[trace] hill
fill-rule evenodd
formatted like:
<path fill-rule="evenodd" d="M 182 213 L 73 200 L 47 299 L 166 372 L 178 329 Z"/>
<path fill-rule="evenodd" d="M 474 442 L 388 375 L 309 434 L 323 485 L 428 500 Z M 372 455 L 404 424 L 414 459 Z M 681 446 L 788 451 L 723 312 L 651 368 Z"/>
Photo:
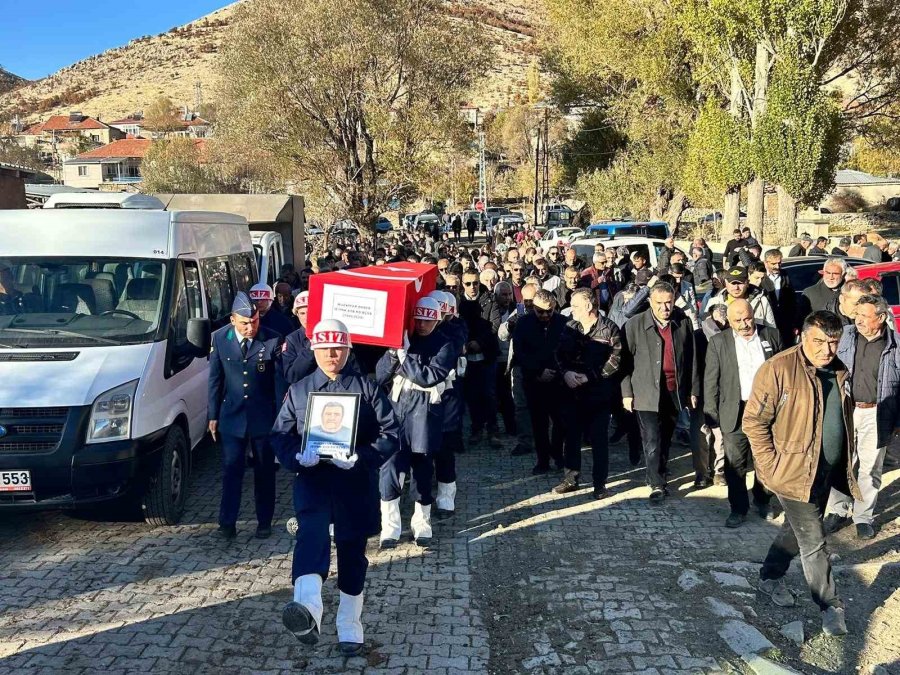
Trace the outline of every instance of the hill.
<path fill-rule="evenodd" d="M 28 81 L 7 71 L 0 67 L 0 94 L 3 94 L 12 90 L 26 83 Z"/>
<path fill-rule="evenodd" d="M 235 4 L 159 35 L 138 37 L 124 46 L 108 50 L 64 68 L 44 79 L 24 84 L 4 94 L 0 83 L 0 113 L 19 114 L 23 119 L 34 120 L 75 110 L 106 120 L 118 118 L 147 107 L 162 94 L 170 97 L 176 105 L 194 107 L 198 91 L 205 102 L 217 101 L 218 83 L 215 60 L 234 17 Z M 471 103 L 482 107 L 505 106 L 527 91 L 526 73 L 536 53 L 535 31 L 542 23 L 541 0 L 478 0 L 472 3 L 454 0 L 444 5 L 450 16 L 478 18 L 487 28 L 490 44 L 497 52 L 495 67 L 473 93 Z"/>

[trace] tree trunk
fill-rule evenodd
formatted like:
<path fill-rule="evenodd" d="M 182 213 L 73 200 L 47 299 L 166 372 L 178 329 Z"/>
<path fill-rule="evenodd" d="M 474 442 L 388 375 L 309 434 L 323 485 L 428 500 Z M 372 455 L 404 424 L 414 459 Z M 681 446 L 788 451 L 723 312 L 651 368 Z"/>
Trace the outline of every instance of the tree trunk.
<path fill-rule="evenodd" d="M 754 96 L 753 103 L 750 113 L 752 130 L 756 129 L 758 123 L 765 111 L 767 96 L 769 73 L 770 54 L 762 43 L 757 43 L 755 55 L 754 86 Z M 764 227 L 765 197 L 765 181 L 758 176 L 748 185 L 747 196 L 747 219 L 746 224 L 758 240 L 762 239 Z"/>
<path fill-rule="evenodd" d="M 676 234 L 680 217 L 687 206 L 687 199 L 685 193 L 677 188 L 670 201 L 665 214 L 665 220 L 668 224 L 673 237 Z"/>
<path fill-rule="evenodd" d="M 740 228 L 740 187 L 730 189 L 726 193 L 724 199 L 722 230 L 722 241 L 726 241 L 732 238 L 732 231 Z"/>
<path fill-rule="evenodd" d="M 650 220 L 655 221 L 662 220 L 670 202 L 668 189 L 664 188 L 659 188 L 650 207 Z"/>
<path fill-rule="evenodd" d="M 764 225 L 764 193 L 765 183 L 761 178 L 757 177 L 748 184 L 747 189 L 747 217 L 745 223 L 750 229 L 754 237 L 760 241 L 762 240 Z"/>
<path fill-rule="evenodd" d="M 797 226 L 796 222 L 797 210 L 797 201 L 787 190 L 780 186 L 777 186 L 778 204 L 778 221 L 775 245 L 782 246 L 789 244 L 797 237 Z"/>

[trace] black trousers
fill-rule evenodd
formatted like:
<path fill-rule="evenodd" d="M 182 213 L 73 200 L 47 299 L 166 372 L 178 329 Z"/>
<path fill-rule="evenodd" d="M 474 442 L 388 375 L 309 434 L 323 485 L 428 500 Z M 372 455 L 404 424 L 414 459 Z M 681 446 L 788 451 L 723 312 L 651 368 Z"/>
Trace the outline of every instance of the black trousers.
<path fill-rule="evenodd" d="M 830 491 L 831 479 L 817 477 L 810 502 L 799 501 L 778 497 L 784 511 L 784 522 L 769 550 L 760 572 L 761 579 L 778 579 L 785 576 L 793 559 L 800 555 L 804 575 L 814 601 L 823 612 L 829 607 L 842 607 L 842 603 L 837 594 L 825 538 L 823 518 Z"/>
<path fill-rule="evenodd" d="M 549 468 L 551 456 L 558 465 L 563 463 L 564 430 L 560 412 L 561 396 L 560 384 L 553 382 L 547 383 L 535 381 L 525 381 L 524 385 L 526 400 L 531 422 L 538 467 Z"/>
<path fill-rule="evenodd" d="M 748 438 L 740 429 L 730 432 L 722 432 L 725 455 L 724 475 L 727 487 L 729 504 L 732 512 L 746 516 L 749 510 L 749 499 L 745 477 L 752 467 L 752 454 Z M 771 494 L 754 476 L 754 483 L 751 490 L 754 504 L 759 507 L 770 504 Z M 743 416 L 744 402 L 740 404 L 739 419 Z"/>
<path fill-rule="evenodd" d="M 667 392 L 662 382 L 660 400 L 657 412 L 651 411 L 637 411 L 637 414 L 647 467 L 647 477 L 648 485 L 652 488 L 665 488 L 666 484 L 667 466 L 672 438 L 679 413 L 677 402 L 677 392 Z"/>
<path fill-rule="evenodd" d="M 463 379 L 463 394 L 469 411 L 471 422 L 471 429 L 473 433 L 480 433 L 486 428 L 489 433 L 494 433 L 496 429 L 496 415 L 497 405 L 495 388 L 497 363 L 493 361 L 468 361 L 466 368 L 466 373 Z"/>
<path fill-rule="evenodd" d="M 502 418 L 506 434 L 514 436 L 518 433 L 515 416 L 515 406 L 512 394 L 512 388 L 511 375 L 505 364 L 498 362 L 496 369 L 496 391 L 497 407 Z"/>
<path fill-rule="evenodd" d="M 582 438 L 587 434 L 592 450 L 592 473 L 593 485 L 595 489 L 605 488 L 609 470 L 609 431 L 611 412 L 609 404 L 587 396 L 574 396 L 564 401 L 566 432 L 564 462 L 566 478 L 577 483 L 581 472 L 581 454 Z"/>
<path fill-rule="evenodd" d="M 330 514 L 326 511 L 306 513 L 298 519 L 298 529 L 295 540 L 291 579 L 293 584 L 298 577 L 310 574 L 319 574 L 323 580 L 327 579 L 329 573 L 331 554 L 331 539 L 329 534 Z M 344 593 L 354 596 L 363 592 L 368 564 L 365 554 L 367 539 L 363 536 L 357 538 L 335 541 L 337 561 L 338 587 Z"/>
<path fill-rule="evenodd" d="M 434 465 L 435 477 L 439 483 L 451 483 L 456 481 L 456 460 L 455 455 L 458 448 L 462 448 L 462 430 L 444 431 L 441 448 L 438 452 L 434 454 Z"/>

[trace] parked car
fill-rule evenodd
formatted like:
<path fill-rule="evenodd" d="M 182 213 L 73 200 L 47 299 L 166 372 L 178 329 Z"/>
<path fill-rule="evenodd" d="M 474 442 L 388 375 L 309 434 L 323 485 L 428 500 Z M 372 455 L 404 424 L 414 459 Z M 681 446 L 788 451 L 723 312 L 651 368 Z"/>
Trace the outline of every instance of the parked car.
<path fill-rule="evenodd" d="M 542 214 L 542 220 L 541 224 L 548 229 L 556 227 L 570 226 L 575 216 L 575 212 L 567 206 L 563 205 L 557 205 L 555 206 L 549 206 L 545 208 Z"/>
<path fill-rule="evenodd" d="M 883 285 L 883 296 L 891 307 L 894 318 L 895 326 L 900 326 L 900 262 L 887 262 L 861 265 L 855 268 L 861 278 L 879 278 Z"/>
<path fill-rule="evenodd" d="M 646 237 L 664 239 L 670 237 L 670 229 L 668 223 L 661 221 L 638 222 L 628 221 L 602 221 L 588 226 L 584 232 L 584 237 Z"/>
<path fill-rule="evenodd" d="M 375 226 L 376 232 L 381 233 L 389 232 L 394 228 L 391 222 L 388 218 L 384 216 L 380 216 Z"/>
<path fill-rule="evenodd" d="M 440 224 L 440 218 L 436 214 L 429 212 L 423 212 L 415 216 L 413 223 L 413 229 L 421 229 L 430 230 L 435 227 L 435 223 Z"/>
<path fill-rule="evenodd" d="M 602 238 L 589 238 L 577 240 L 570 246 L 584 262 L 588 263 L 592 260 L 595 243 L 603 243 L 607 248 L 625 246 L 632 254 L 637 251 L 641 251 L 648 259 L 649 267 L 657 268 L 659 255 L 665 245 L 664 240 L 660 239 L 640 237 L 620 237 L 612 238 L 604 237 Z M 684 252 L 681 248 L 677 247 L 675 249 Z"/>
<path fill-rule="evenodd" d="M 548 229 L 541 238 L 539 244 L 544 251 L 551 246 L 565 246 L 569 244 L 573 235 L 577 235 L 582 233 L 581 228 L 567 226 L 569 227 L 557 227 Z"/>

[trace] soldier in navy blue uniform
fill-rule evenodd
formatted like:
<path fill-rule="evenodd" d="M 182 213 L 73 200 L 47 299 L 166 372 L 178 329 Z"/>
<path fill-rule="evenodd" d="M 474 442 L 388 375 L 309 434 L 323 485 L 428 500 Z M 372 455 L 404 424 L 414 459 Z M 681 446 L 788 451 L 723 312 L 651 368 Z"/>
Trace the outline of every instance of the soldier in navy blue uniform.
<path fill-rule="evenodd" d="M 436 330 L 440 317 L 440 306 L 434 299 L 425 297 L 418 300 L 415 310 L 415 330 L 406 348 L 386 352 L 376 366 L 376 382 L 390 387 L 393 405 L 401 425 L 401 448 L 382 468 L 380 481 L 382 526 L 380 539 L 382 548 L 392 548 L 398 543 L 401 531 L 400 498 L 405 477 L 411 475 L 411 495 L 415 501 L 411 525 L 414 541 L 423 548 L 430 544 L 432 536 L 431 519 L 433 467 L 433 456 L 440 448 L 443 426 L 442 394 L 450 373 L 456 366 L 455 347 L 444 333 Z"/>
<path fill-rule="evenodd" d="M 294 301 L 294 313 L 300 323 L 300 328 L 288 335 L 285 341 L 282 362 L 283 376 L 289 385 L 298 382 L 305 377 L 313 373 L 317 368 L 310 344 L 310 341 L 306 334 L 306 324 L 308 308 L 309 291 L 303 291 L 297 295 Z"/>
<path fill-rule="evenodd" d="M 284 338 L 295 330 L 289 318 L 285 316 L 274 302 L 274 293 L 272 288 L 264 283 L 259 283 L 251 287 L 249 294 L 252 301 L 257 304 L 260 315 L 260 322 L 262 326 Z"/>
<path fill-rule="evenodd" d="M 444 407 L 444 420 L 441 447 L 434 457 L 435 472 L 437 481 L 437 493 L 435 497 L 435 508 L 437 517 L 447 517 L 455 513 L 456 481 L 456 462 L 455 453 L 463 451 L 463 426 L 464 404 L 462 379 L 465 373 L 464 347 L 468 339 L 468 331 L 466 323 L 456 315 L 456 298 L 450 292 L 436 291 L 429 295 L 439 301 L 443 318 L 439 328 L 454 346 L 457 366 L 450 374 L 442 399 Z"/>
<path fill-rule="evenodd" d="M 214 440 L 221 436 L 223 474 L 223 487 L 218 531 L 226 540 L 235 538 L 244 472 L 248 461 L 253 466 L 257 520 L 256 537 L 263 538 L 270 537 L 275 498 L 275 461 L 269 438 L 277 412 L 277 394 L 283 387 L 280 373 L 281 337 L 261 326 L 258 308 L 244 292 L 238 292 L 232 305 L 231 324 L 213 333 L 209 372 L 208 428 Z"/>
<path fill-rule="evenodd" d="M 317 369 L 309 376 L 291 386 L 273 429 L 273 444 L 281 465 L 294 474 L 294 505 L 299 525 L 296 537 L 292 570 L 294 598 L 283 610 L 283 623 L 304 645 L 318 642 L 323 612 L 322 586 L 329 573 L 331 550 L 329 526 L 333 524 L 337 563 L 340 601 L 336 619 L 340 650 L 346 656 L 362 654 L 364 635 L 361 619 L 365 579 L 368 562 L 365 555 L 366 539 L 379 530 L 378 468 L 399 448 L 399 427 L 388 397 L 378 386 L 349 365 L 350 339 L 346 326 L 338 320 L 323 320 L 316 325 L 311 342 Z M 355 393 L 360 395 L 353 452 L 335 453 L 330 459 L 320 458 L 313 448 L 302 447 L 309 396 L 314 392 Z"/>

